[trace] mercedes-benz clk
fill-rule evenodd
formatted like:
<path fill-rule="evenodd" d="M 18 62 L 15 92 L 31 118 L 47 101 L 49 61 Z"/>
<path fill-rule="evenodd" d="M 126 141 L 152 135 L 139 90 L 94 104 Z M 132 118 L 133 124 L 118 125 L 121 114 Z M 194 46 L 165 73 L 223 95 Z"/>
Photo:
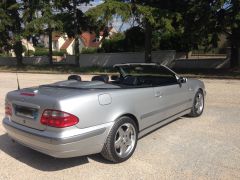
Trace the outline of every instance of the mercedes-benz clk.
<path fill-rule="evenodd" d="M 205 91 L 204 83 L 200 80 L 188 79 L 180 76 L 170 69 L 164 66 L 156 64 L 119 64 L 114 66 L 120 74 L 111 76 L 111 81 L 106 75 L 94 76 L 91 81 L 82 81 L 80 76 L 76 75 L 69 76 L 67 80 L 58 82 L 51 84 L 41 85 L 38 87 L 26 88 L 9 92 L 6 96 L 5 109 L 5 116 L 3 120 L 3 124 L 8 134 L 12 139 L 21 144 L 51 156 L 59 158 L 65 158 L 100 153 L 107 159 L 114 162 L 121 162 L 126 160 L 133 154 L 137 144 L 138 139 L 144 135 L 172 121 L 181 116 L 188 115 L 194 117 L 200 116 L 203 112 Z"/>

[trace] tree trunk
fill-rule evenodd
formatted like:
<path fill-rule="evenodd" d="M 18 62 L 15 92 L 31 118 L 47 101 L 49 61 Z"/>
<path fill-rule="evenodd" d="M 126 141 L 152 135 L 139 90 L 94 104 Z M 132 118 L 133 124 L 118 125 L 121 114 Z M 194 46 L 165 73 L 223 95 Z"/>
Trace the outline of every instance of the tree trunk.
<path fill-rule="evenodd" d="M 238 67 L 239 67 L 239 57 L 240 59 L 239 54 L 239 48 L 235 47 L 231 47 L 231 53 L 230 64 L 231 68 Z"/>
<path fill-rule="evenodd" d="M 79 28 L 78 24 L 77 15 L 77 4 L 76 0 L 73 0 L 74 19 L 75 23 L 74 21 L 75 27 L 74 31 L 75 37 L 75 64 L 78 68 L 80 65 L 79 60 L 80 56 L 79 45 L 79 33 L 78 35 L 79 29 L 77 28 Z"/>
<path fill-rule="evenodd" d="M 240 66 L 239 65 L 239 50 L 240 46 L 239 48 L 240 44 L 239 42 L 240 40 L 240 28 L 236 28 L 232 27 L 231 44 L 231 53 L 230 64 L 231 68 L 236 67 Z"/>
<path fill-rule="evenodd" d="M 79 36 L 77 33 L 75 36 L 75 64 L 78 68 L 80 65 L 79 60 L 80 56 L 79 45 Z"/>
<path fill-rule="evenodd" d="M 231 1 L 232 5 L 232 9 L 231 18 L 232 22 L 231 31 L 231 53 L 230 64 L 231 68 L 238 67 L 239 67 L 240 63 L 239 65 L 240 54 L 239 56 L 240 40 L 240 27 L 239 23 L 236 27 L 237 21 L 238 20 L 236 20 L 239 14 L 240 3 L 239 0 L 233 0 Z"/>
<path fill-rule="evenodd" d="M 152 59 L 152 29 L 151 25 L 148 20 L 145 20 L 145 62 L 147 63 L 151 63 Z"/>
<path fill-rule="evenodd" d="M 13 47 L 16 56 L 17 62 L 17 66 L 22 66 L 23 65 L 22 60 L 23 59 L 22 55 L 23 51 L 22 42 L 21 41 L 17 41 L 14 46 L 14 49 Z"/>
<path fill-rule="evenodd" d="M 49 39 L 49 55 L 48 53 L 49 57 L 49 65 L 52 66 L 53 65 L 52 54 L 52 29 L 49 29 L 48 33 Z"/>

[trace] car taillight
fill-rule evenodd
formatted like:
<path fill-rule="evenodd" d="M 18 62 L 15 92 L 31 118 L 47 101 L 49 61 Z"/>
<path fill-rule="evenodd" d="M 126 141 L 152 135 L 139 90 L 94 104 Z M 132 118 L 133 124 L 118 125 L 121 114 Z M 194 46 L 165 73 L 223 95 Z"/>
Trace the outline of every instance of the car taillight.
<path fill-rule="evenodd" d="M 75 116 L 73 115 L 62 111 L 54 110 L 47 109 L 46 111 L 45 109 L 41 117 L 41 124 L 54 127 L 61 128 L 72 126 L 78 123 L 79 121 L 79 119 Z"/>
<path fill-rule="evenodd" d="M 12 108 L 11 104 L 7 103 L 5 105 L 5 115 L 8 116 L 12 116 Z"/>
<path fill-rule="evenodd" d="M 20 95 L 25 96 L 35 96 L 35 93 L 27 92 L 21 92 Z"/>

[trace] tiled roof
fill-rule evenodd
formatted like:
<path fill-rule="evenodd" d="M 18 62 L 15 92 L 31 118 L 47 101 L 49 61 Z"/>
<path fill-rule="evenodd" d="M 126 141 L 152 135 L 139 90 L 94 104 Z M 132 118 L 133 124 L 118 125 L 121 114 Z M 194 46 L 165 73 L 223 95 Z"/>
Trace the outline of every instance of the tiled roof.
<path fill-rule="evenodd" d="M 74 40 L 74 38 L 70 38 L 66 39 L 66 40 L 63 45 L 62 45 L 60 49 L 63 50 L 67 49 L 69 46 Z"/>
<path fill-rule="evenodd" d="M 101 42 L 96 42 L 96 35 L 97 34 L 88 32 L 84 32 L 79 36 L 81 36 L 81 40 L 82 39 L 85 46 L 86 47 L 99 47 L 100 43 Z"/>
<path fill-rule="evenodd" d="M 62 36 L 61 33 L 53 32 L 52 35 L 52 40 L 54 41 L 58 41 L 58 39 Z"/>

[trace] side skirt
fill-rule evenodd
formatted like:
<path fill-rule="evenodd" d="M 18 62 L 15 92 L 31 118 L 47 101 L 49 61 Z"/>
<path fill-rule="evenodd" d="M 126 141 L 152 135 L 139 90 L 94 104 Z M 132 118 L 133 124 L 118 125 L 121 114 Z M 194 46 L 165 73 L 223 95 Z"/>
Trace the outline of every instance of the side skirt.
<path fill-rule="evenodd" d="M 175 115 L 163 120 L 158 122 L 158 123 L 152 125 L 146 128 L 145 128 L 139 132 L 138 137 L 139 138 L 140 138 L 149 133 L 164 125 L 169 123 L 182 116 L 190 113 L 191 112 L 191 108 L 186 110 L 185 110 Z"/>

